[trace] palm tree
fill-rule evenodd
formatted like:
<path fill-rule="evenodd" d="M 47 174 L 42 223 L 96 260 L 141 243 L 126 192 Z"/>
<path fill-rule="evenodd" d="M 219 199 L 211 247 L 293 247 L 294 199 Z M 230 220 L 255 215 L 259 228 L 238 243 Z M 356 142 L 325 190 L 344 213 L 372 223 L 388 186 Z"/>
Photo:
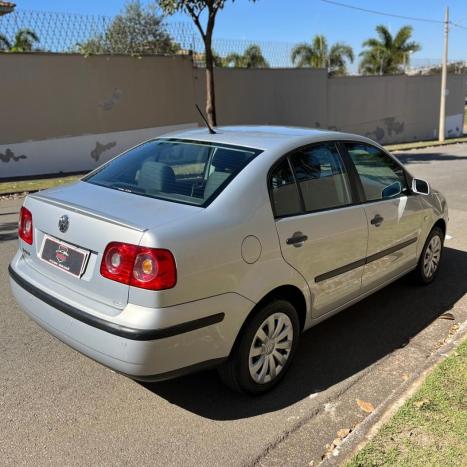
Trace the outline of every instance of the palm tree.
<path fill-rule="evenodd" d="M 13 44 L 9 41 L 7 37 L 3 35 L 0 35 L 0 51 L 21 52 L 28 52 L 32 51 L 33 46 L 34 42 L 39 42 L 39 39 L 35 32 L 29 29 L 20 29 L 15 35 Z"/>
<path fill-rule="evenodd" d="M 21 29 L 16 33 L 14 42 L 10 50 L 12 52 L 31 52 L 34 42 L 39 42 L 39 39 L 35 32 L 29 29 Z"/>
<path fill-rule="evenodd" d="M 0 51 L 6 51 L 10 49 L 11 48 L 11 44 L 6 36 L 0 34 Z"/>
<path fill-rule="evenodd" d="M 354 53 L 352 47 L 340 42 L 334 43 L 330 47 L 327 40 L 324 35 L 315 35 L 310 43 L 300 43 L 292 50 L 291 57 L 292 63 L 298 67 L 326 68 L 331 75 L 345 75 L 347 71 L 346 60 L 353 63 L 354 59 Z"/>
<path fill-rule="evenodd" d="M 419 51 L 422 46 L 418 43 L 410 40 L 412 36 L 413 28 L 408 25 L 402 27 L 393 38 L 388 29 L 383 25 L 377 25 L 376 30 L 378 38 L 371 38 L 363 42 L 363 47 L 367 48 L 359 54 L 362 58 L 359 68 L 361 73 L 368 74 L 393 74 L 401 72 L 404 65 L 408 64 L 410 58 L 410 54 Z"/>
<path fill-rule="evenodd" d="M 246 49 L 243 54 L 232 53 L 226 56 L 222 63 L 226 66 L 232 66 L 236 68 L 268 68 L 269 64 L 262 54 L 261 48 L 257 45 L 252 44 Z"/>

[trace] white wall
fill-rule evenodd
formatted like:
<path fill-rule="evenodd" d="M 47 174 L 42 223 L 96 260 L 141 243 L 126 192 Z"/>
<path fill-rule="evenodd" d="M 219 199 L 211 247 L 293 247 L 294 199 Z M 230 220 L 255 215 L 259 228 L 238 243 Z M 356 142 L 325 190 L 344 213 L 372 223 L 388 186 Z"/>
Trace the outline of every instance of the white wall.
<path fill-rule="evenodd" d="M 24 176 L 32 176 L 44 174 L 51 174 L 89 171 L 97 167 L 111 158 L 129 148 L 146 140 L 174 131 L 197 126 L 197 123 L 180 125 L 166 126 L 134 130 L 69 137 L 0 145 L 0 179 Z"/>

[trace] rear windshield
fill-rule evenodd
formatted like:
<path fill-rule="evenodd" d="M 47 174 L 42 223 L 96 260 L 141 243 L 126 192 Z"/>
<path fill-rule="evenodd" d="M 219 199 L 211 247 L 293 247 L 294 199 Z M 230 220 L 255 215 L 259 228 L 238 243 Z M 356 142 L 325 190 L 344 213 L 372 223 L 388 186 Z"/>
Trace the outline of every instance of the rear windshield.
<path fill-rule="evenodd" d="M 177 202 L 202 206 L 209 204 L 248 163 L 262 151 L 254 149 L 201 142 L 167 139 L 159 139 L 144 143 L 128 151 L 110 162 L 83 180 L 89 183 L 145 196 Z"/>

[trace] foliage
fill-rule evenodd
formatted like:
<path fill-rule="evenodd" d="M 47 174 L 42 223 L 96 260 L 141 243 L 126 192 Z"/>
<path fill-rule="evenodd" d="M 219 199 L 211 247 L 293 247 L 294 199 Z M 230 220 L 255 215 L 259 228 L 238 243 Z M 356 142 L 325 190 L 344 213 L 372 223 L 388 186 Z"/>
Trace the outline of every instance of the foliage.
<path fill-rule="evenodd" d="M 367 49 L 361 52 L 360 72 L 367 74 L 396 74 L 403 71 L 402 67 L 410 62 L 410 54 L 418 51 L 422 48 L 419 43 L 410 40 L 412 36 L 413 28 L 410 26 L 403 26 L 393 37 L 388 29 L 383 25 L 377 25 L 376 30 L 378 37 L 365 40 L 362 45 Z"/>
<path fill-rule="evenodd" d="M 257 45 L 252 44 L 246 49 L 243 54 L 234 53 L 228 54 L 222 62 L 224 66 L 232 66 L 236 68 L 268 68 L 269 64 L 262 54 L 261 48 Z"/>
<path fill-rule="evenodd" d="M 177 12 L 183 12 L 187 14 L 191 17 L 203 40 L 205 48 L 206 74 L 206 111 L 208 122 L 215 127 L 217 123 L 215 103 L 214 76 L 213 70 L 215 63 L 212 48 L 212 36 L 215 24 L 216 17 L 218 12 L 223 9 L 227 0 L 159 0 L 160 5 L 167 14 L 171 15 Z M 206 23 L 204 27 L 201 22 L 201 14 L 206 12 Z"/>
<path fill-rule="evenodd" d="M 291 57 L 292 63 L 298 67 L 327 68 L 330 75 L 345 75 L 347 72 L 346 59 L 352 63 L 354 60 L 354 53 L 352 47 L 340 42 L 334 43 L 330 47 L 327 40 L 324 35 L 315 35 L 310 44 L 306 43 L 300 43 L 292 50 Z"/>
<path fill-rule="evenodd" d="M 105 32 L 94 37 L 84 43 L 78 44 L 78 48 L 81 53 L 85 55 L 96 54 L 129 54 L 137 55 L 172 54 L 177 52 L 181 48 L 172 39 L 165 29 L 163 23 L 163 17 L 157 14 L 157 4 L 153 3 L 146 6 L 142 6 L 139 0 L 134 0 L 127 4 L 122 14 L 116 16 Z"/>
<path fill-rule="evenodd" d="M 0 51 L 19 52 L 30 52 L 33 50 L 33 46 L 35 42 L 39 42 L 39 38 L 33 30 L 27 29 L 20 29 L 15 35 L 14 41 L 12 44 L 5 35 L 0 35 Z"/>

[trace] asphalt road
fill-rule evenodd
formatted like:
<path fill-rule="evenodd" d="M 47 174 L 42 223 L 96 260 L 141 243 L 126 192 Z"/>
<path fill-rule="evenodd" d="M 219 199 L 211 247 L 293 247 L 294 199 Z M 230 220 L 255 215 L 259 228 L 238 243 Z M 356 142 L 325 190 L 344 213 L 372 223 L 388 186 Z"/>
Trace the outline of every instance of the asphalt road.
<path fill-rule="evenodd" d="M 0 464 L 5 465 L 116 465 L 127 464 L 158 465 L 307 465 L 312 459 L 317 463 L 339 429 L 355 426 L 367 416 L 354 401 L 358 398 L 378 405 L 414 372 L 453 330 L 452 326 L 467 319 L 467 203 L 467 144 L 408 152 L 399 156 L 414 174 L 427 179 L 448 197 L 451 220 L 442 268 L 436 282 L 429 287 L 419 288 L 401 280 L 309 331 L 303 335 L 295 363 L 283 383 L 270 394 L 257 398 L 238 395 L 223 388 L 214 370 L 165 382 L 143 385 L 116 374 L 72 350 L 43 331 L 18 309 L 9 292 L 7 265 L 16 248 L 16 220 L 20 202 L 16 200 L 0 200 Z M 437 318 L 448 310 L 455 315 L 456 322 Z"/>

